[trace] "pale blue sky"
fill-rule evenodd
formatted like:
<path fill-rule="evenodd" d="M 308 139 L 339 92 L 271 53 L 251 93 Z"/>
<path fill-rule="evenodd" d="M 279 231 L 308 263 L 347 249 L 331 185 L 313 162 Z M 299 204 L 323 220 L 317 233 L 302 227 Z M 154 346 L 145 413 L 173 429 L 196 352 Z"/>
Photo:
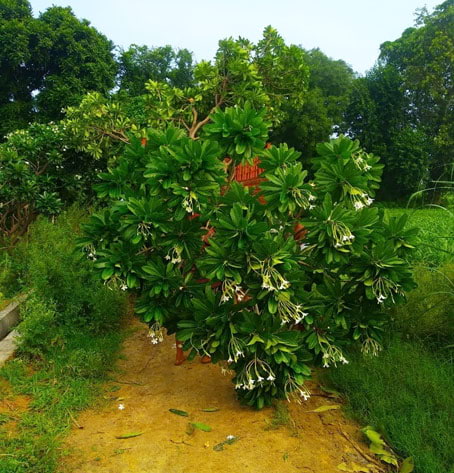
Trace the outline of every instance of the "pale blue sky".
<path fill-rule="evenodd" d="M 243 36 L 255 42 L 259 39 L 264 27 L 270 24 L 275 27 L 288 43 L 299 44 L 308 49 L 318 47 L 328 55 L 336 59 L 343 59 L 361 74 L 372 67 L 378 55 L 381 42 L 397 39 L 404 29 L 414 24 L 414 10 L 426 5 L 430 10 L 443 1 L 419 0 L 279 0 L 166 0 L 30 0 L 35 15 L 52 5 L 71 6 L 77 16 L 88 20 L 117 45 L 126 48 L 133 43 L 150 46 L 160 46 L 168 44 L 178 48 L 187 48 L 195 53 L 196 60 L 211 59 L 216 50 L 218 40 L 230 36 Z"/>

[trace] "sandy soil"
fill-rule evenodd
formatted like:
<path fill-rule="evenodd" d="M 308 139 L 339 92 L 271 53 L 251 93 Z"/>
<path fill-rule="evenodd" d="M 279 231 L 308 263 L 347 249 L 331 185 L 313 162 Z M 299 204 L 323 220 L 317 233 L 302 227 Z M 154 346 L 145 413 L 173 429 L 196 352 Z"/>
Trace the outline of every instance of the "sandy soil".
<path fill-rule="evenodd" d="M 101 407 L 81 413 L 65 445 L 69 453 L 62 462 L 61 471 L 75 473 L 260 473 L 334 473 L 342 471 L 380 472 L 385 470 L 370 457 L 366 444 L 362 442 L 358 426 L 344 417 L 341 410 L 332 410 L 320 413 L 308 412 L 322 405 L 335 404 L 337 400 L 327 398 L 314 382 L 310 387 L 313 394 L 310 400 L 302 404 L 287 404 L 292 420 L 276 429 L 270 429 L 270 423 L 275 412 L 274 408 L 257 411 L 241 406 L 236 399 L 229 377 L 222 374 L 218 366 L 201 364 L 198 359 L 179 366 L 173 366 L 174 357 L 173 338 L 169 337 L 161 345 L 151 345 L 146 335 L 147 327 L 134 320 L 135 331 L 124 343 L 123 355 L 118 364 L 119 372 L 114 375 L 116 380 L 106 385 L 106 400 Z M 212 432 L 196 430 L 192 433 L 188 430 L 188 422 L 202 422 L 212 427 Z M 225 440 L 231 434 L 238 439 L 219 451 L 212 448 Z M 181 417 L 170 412 L 171 408 L 187 411 L 190 417 Z M 142 433 L 137 437 L 126 439 L 115 438 L 128 433 Z M 219 408 L 217 412 L 202 412 L 207 408 Z M 121 403 L 125 409 L 118 409 Z"/>

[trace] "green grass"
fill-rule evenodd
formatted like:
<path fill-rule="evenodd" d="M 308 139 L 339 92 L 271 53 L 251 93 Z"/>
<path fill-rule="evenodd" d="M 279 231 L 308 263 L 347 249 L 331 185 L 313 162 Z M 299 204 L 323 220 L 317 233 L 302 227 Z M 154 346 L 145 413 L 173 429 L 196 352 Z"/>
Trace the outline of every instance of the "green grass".
<path fill-rule="evenodd" d="M 14 417 L 0 419 L 0 449 L 2 456 L 0 463 L 0 473 L 51 473 L 57 468 L 61 453 L 61 443 L 78 412 L 92 404 L 100 391 L 102 382 L 106 380 L 108 367 L 112 366 L 117 356 L 122 338 L 120 331 L 95 336 L 88 333 L 66 334 L 65 339 L 69 342 L 49 351 L 44 360 L 32 362 L 21 359 L 15 359 L 0 369 L 0 377 L 8 383 L 2 383 L 4 397 L 13 399 L 18 395 L 30 396 L 30 404 L 23 413 L 15 413 Z M 13 422 L 16 428 L 12 429 Z"/>
<path fill-rule="evenodd" d="M 419 229 L 418 235 L 420 242 L 414 254 L 414 261 L 423 262 L 428 265 L 435 266 L 451 261 L 454 257 L 454 211 L 437 208 L 415 209 L 394 208 L 384 210 L 387 216 L 399 216 L 404 213 L 408 215 L 407 227 L 415 227 Z"/>
<path fill-rule="evenodd" d="M 422 342 L 427 348 L 440 349 L 448 355 L 451 351 L 445 348 L 454 342 L 454 261 L 436 268 L 432 268 L 419 264 L 414 269 L 414 274 L 418 287 L 407 295 L 407 304 L 396 306 L 392 311 L 392 328 L 406 338 Z"/>
<path fill-rule="evenodd" d="M 3 279 L 3 287 L 11 290 L 15 287 L 13 279 L 19 278 L 22 290 L 32 290 L 32 294 L 21 310 L 22 321 L 18 328 L 20 335 L 17 358 L 6 364 L 0 371 L 0 395 L 13 401 L 19 395 L 26 395 L 31 401 L 26 408 L 13 413 L 3 412 L 0 418 L 0 473 L 53 473 L 58 466 L 63 440 L 78 412 L 93 403 L 116 360 L 123 335 L 119 324 L 125 309 L 125 293 L 109 289 L 95 277 L 89 263 L 74 248 L 80 222 L 86 217 L 84 212 L 74 209 L 59 217 L 55 223 L 41 217 L 32 225 L 26 238 L 5 258 L 11 271 Z"/>
<path fill-rule="evenodd" d="M 454 464 L 454 425 L 452 417 L 454 410 L 454 377 L 453 366 L 431 354 L 423 347 L 414 342 L 410 343 L 396 337 L 379 357 L 365 357 L 360 354 L 352 354 L 350 364 L 327 371 L 325 375 L 329 383 L 344 394 L 348 402 L 348 411 L 363 424 L 369 424 L 382 433 L 387 442 L 403 457 L 412 456 L 416 465 L 415 472 L 422 473 L 450 473 Z"/>

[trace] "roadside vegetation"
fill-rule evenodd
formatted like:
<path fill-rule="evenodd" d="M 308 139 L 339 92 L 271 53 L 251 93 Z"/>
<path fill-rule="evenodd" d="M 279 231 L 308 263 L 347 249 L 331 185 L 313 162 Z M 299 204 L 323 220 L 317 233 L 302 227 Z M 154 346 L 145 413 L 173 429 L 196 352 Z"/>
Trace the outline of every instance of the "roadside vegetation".
<path fill-rule="evenodd" d="M 416 473 L 450 473 L 454 464 L 454 426 L 452 422 L 454 382 L 454 251 L 454 215 L 449 209 L 386 209 L 387 215 L 396 216 L 407 213 L 409 217 L 409 226 L 419 227 L 419 242 L 414 259 L 414 272 L 418 288 L 409 293 L 407 303 L 394 309 L 390 315 L 390 325 L 392 329 L 387 332 L 383 350 L 378 357 L 367 357 L 353 350 L 349 357 L 350 363 L 325 372 L 323 376 L 326 381 L 345 396 L 348 413 L 364 424 L 370 424 L 381 433 L 397 454 L 403 457 L 413 457 Z"/>
<path fill-rule="evenodd" d="M 56 469 L 60 455 L 63 436 L 76 421 L 77 413 L 94 402 L 116 359 L 122 338 L 121 317 L 125 310 L 125 296 L 115 291 L 111 290 L 94 278 L 88 265 L 75 250 L 74 242 L 85 214 L 75 208 L 62 214 L 54 223 L 42 217 L 31 226 L 28 234 L 9 256 L 15 270 L 14 277 L 2 281 L 2 290 L 14 292 L 21 290 L 31 291 L 21 315 L 23 320 L 20 325 L 17 357 L 0 369 L 0 429 L 1 473 L 48 473 Z M 20 287 L 10 283 L 20 280 Z"/>

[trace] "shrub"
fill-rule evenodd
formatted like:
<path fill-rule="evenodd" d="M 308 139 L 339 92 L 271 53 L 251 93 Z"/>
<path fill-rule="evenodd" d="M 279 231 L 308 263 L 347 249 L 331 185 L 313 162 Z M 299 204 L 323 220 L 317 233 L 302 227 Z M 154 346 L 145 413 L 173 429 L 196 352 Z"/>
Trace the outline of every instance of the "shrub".
<path fill-rule="evenodd" d="M 312 364 L 334 365 L 347 362 L 343 350 L 350 343 L 360 343 L 365 351 L 377 352 L 389 307 L 404 299 L 405 292 L 414 286 L 407 258 L 411 253 L 416 232 L 405 227 L 406 217 L 384 220 L 384 214 L 372 206 L 382 169 L 378 158 L 363 151 L 358 143 L 342 137 L 317 146 L 319 156 L 313 160 L 314 178 L 308 180 L 308 172 L 298 160 L 301 154 L 284 144 L 264 150 L 263 145 L 267 140 L 267 127 L 262 113 L 246 106 L 216 112 L 211 117 L 213 122 L 202 129 L 200 139 L 192 140 L 184 131 L 170 126 L 163 131 L 149 130 L 143 139 L 132 138 L 117 166 L 101 176 L 103 182 L 96 187 L 100 196 L 110 199 L 108 207 L 90 219 L 80 243 L 102 278 L 112 286 L 137 291 L 139 295 L 136 310 L 150 326 L 151 341 L 156 343 L 162 339 L 162 326 L 174 332 L 192 357 L 198 354 L 210 355 L 213 361 L 223 363 L 236 373 L 233 380 L 241 402 L 260 408 L 277 398 L 309 396 L 303 382 L 310 377 Z M 236 166 L 256 156 L 262 169 L 260 189 L 247 189 L 232 181 Z M 293 230 L 299 221 L 309 230 L 304 242 L 295 240 Z"/>
<path fill-rule="evenodd" d="M 75 207 L 63 214 L 54 222 L 41 216 L 31 227 L 27 239 L 23 244 L 20 255 L 24 262 L 23 275 L 25 286 L 31 289 L 39 300 L 48 302 L 54 307 L 56 324 L 73 329 L 79 329 L 90 330 L 94 332 L 101 332 L 118 323 L 118 319 L 124 307 L 124 297 L 101 283 L 93 273 L 88 263 L 75 249 L 75 241 L 79 233 L 79 223 L 85 219 L 85 213 Z"/>
<path fill-rule="evenodd" d="M 51 303 L 47 303 L 35 296 L 31 296 L 24 304 L 21 310 L 22 323 L 18 327 L 18 331 L 20 335 L 18 342 L 18 349 L 20 353 L 32 356 L 42 357 L 48 353 L 54 346 L 62 342 L 62 331 L 57 322 L 57 315 L 55 309 Z"/>

